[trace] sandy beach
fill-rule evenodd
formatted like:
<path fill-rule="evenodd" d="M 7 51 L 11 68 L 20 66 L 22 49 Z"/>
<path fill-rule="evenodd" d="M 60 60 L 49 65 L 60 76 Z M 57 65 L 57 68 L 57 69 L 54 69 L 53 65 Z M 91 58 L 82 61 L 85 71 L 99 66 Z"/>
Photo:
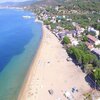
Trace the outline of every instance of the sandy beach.
<path fill-rule="evenodd" d="M 65 91 L 69 92 L 71 95 L 73 99 L 71 100 L 83 100 L 83 98 L 82 94 L 91 90 L 90 86 L 88 84 L 85 80 L 85 74 L 80 70 L 82 69 L 78 68 L 77 67 L 74 63 L 70 61 L 68 62 L 66 59 L 68 56 L 65 50 L 64 50 L 62 45 L 61 45 L 59 40 L 44 26 L 43 27 L 43 38 L 42 38 L 40 46 L 37 53 L 34 61 L 32 64 L 28 74 L 27 78 L 19 96 L 18 100 L 67 100 L 65 96 L 64 95 Z M 78 89 L 77 93 L 76 90 L 73 94 L 72 89 L 74 87 Z M 53 91 L 52 95 L 47 91 L 49 90 L 53 90 Z"/>

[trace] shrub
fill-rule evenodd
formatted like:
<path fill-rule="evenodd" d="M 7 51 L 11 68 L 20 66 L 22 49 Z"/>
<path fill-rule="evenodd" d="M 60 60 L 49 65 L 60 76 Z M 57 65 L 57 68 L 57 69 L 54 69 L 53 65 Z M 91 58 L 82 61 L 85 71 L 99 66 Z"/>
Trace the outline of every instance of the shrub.
<path fill-rule="evenodd" d="M 66 36 L 63 38 L 63 42 L 66 44 L 67 44 L 71 43 L 70 39 Z"/>

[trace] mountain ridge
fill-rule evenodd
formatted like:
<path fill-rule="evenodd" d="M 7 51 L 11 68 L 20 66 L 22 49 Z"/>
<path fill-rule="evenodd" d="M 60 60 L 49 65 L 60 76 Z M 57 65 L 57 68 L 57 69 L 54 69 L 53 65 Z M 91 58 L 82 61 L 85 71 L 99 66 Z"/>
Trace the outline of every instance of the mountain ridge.
<path fill-rule="evenodd" d="M 37 0 L 32 1 L 34 0 L 30 0 L 28 1 L 16 2 L 6 2 L 0 3 L 1 6 L 25 6 L 30 5 L 36 2 Z"/>

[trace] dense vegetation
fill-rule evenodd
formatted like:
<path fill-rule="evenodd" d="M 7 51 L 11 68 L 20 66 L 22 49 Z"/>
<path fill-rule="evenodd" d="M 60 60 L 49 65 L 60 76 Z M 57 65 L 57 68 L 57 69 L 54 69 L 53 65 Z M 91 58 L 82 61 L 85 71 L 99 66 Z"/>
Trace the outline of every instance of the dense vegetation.
<path fill-rule="evenodd" d="M 99 20 L 100 14 L 94 13 L 96 14 L 91 14 L 93 13 L 89 14 L 69 14 L 69 15 L 73 20 L 74 21 L 78 23 L 83 27 L 85 28 L 90 25 L 91 26 L 92 26 L 96 29 L 100 30 L 100 23 L 97 22 L 98 18 Z"/>
<path fill-rule="evenodd" d="M 91 77 L 95 79 L 98 86 L 100 86 L 100 60 L 98 60 L 98 58 L 88 50 L 84 43 L 81 43 L 77 46 L 71 46 L 71 47 L 67 49 L 67 51 L 69 55 L 70 56 L 74 59 L 77 64 L 81 66 L 82 70 L 86 72 L 87 74 L 91 74 L 95 77 Z M 66 41 L 67 39 L 67 42 L 63 42 L 67 44 L 68 44 L 68 39 L 66 38 L 65 37 L 63 41 Z"/>
<path fill-rule="evenodd" d="M 63 38 L 63 42 L 66 44 L 67 44 L 71 43 L 70 39 L 66 36 Z"/>
<path fill-rule="evenodd" d="M 80 66 L 81 66 L 82 69 L 85 73 L 90 74 L 93 76 L 92 79 L 95 80 L 96 83 L 99 87 L 100 85 L 100 60 L 98 60 L 98 59 L 94 54 L 89 51 L 84 43 L 81 43 L 77 46 L 71 46 L 66 49 L 69 55 L 69 56 L 73 58 L 74 62 Z M 66 35 L 63 39 L 63 43 L 67 45 L 70 44 L 70 40 Z M 87 39 L 87 38 L 88 37 L 84 36 L 85 40 L 84 38 L 85 42 Z"/>
<path fill-rule="evenodd" d="M 96 68 L 94 71 L 94 74 L 93 74 L 97 84 L 100 85 L 100 68 Z"/>

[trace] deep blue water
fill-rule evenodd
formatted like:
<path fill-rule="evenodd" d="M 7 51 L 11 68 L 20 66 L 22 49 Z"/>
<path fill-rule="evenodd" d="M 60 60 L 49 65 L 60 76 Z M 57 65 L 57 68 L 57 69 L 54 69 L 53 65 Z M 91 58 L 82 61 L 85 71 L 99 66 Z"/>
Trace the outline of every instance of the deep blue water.
<path fill-rule="evenodd" d="M 24 80 L 29 68 L 33 58 L 39 45 L 41 37 L 42 37 L 42 33 L 41 24 L 39 23 L 34 23 L 35 17 L 32 13 L 24 11 L 7 9 L 0 9 L 0 100 L 17 100 L 18 94 L 20 90 Z M 21 17 L 25 15 L 29 15 L 33 17 L 30 19 L 23 19 L 25 18 Z"/>

